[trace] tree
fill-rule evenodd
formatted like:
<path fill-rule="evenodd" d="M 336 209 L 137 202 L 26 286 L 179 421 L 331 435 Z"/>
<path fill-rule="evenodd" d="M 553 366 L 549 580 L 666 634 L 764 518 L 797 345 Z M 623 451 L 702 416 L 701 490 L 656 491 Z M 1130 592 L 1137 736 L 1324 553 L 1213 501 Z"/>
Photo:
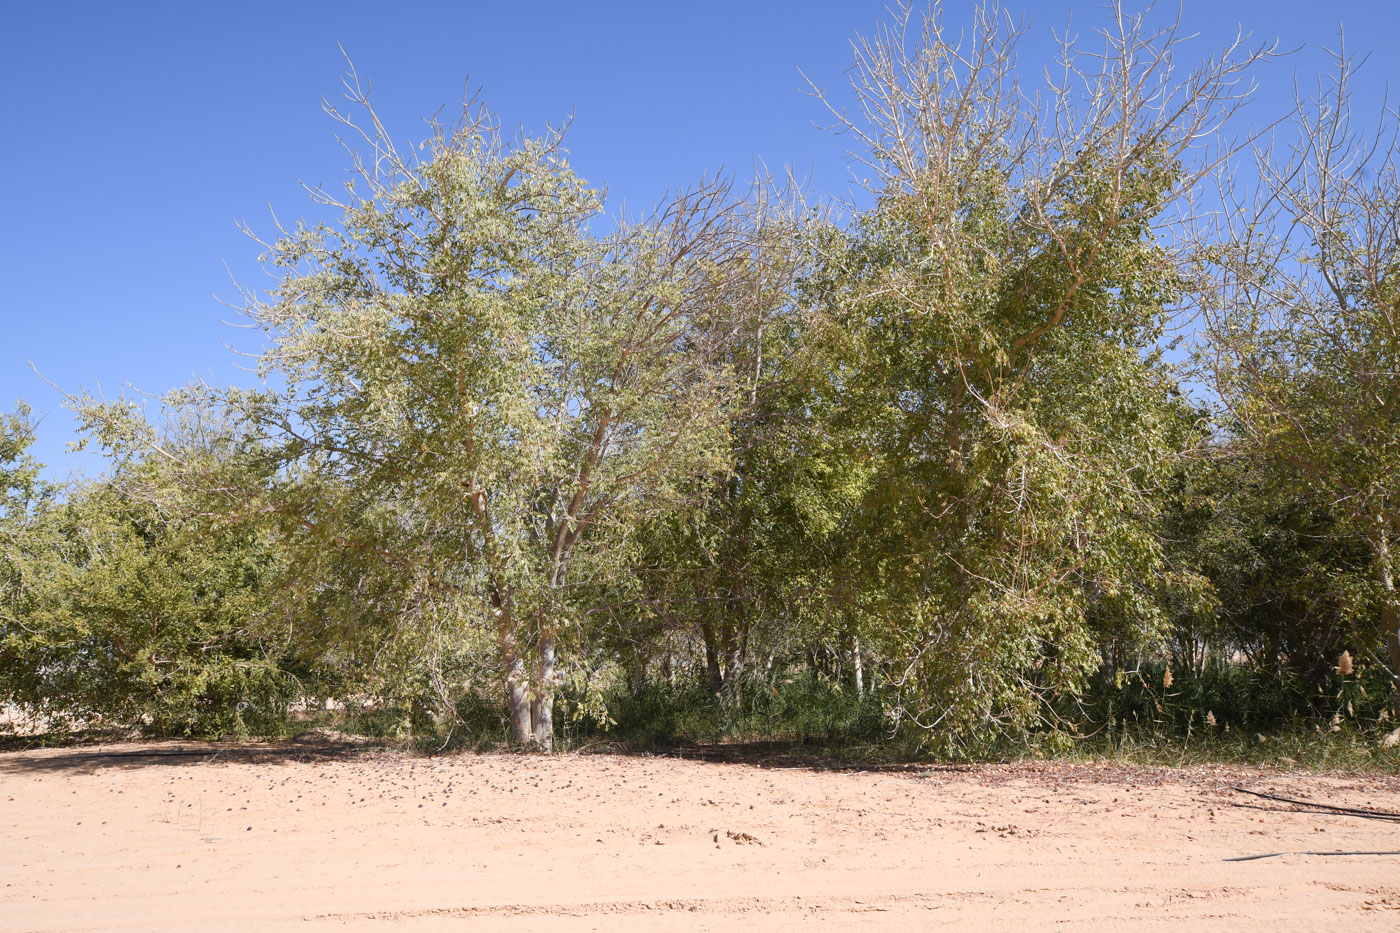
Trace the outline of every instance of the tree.
<path fill-rule="evenodd" d="M 736 338 L 732 356 L 748 387 L 744 403 L 736 408 L 728 434 L 733 452 L 725 470 L 698 479 L 692 507 L 660 516 L 641 533 L 633 598 L 628 604 L 649 622 L 653 636 L 673 644 L 677 635 L 700 654 L 704 680 L 711 693 L 732 700 L 746 673 L 765 672 L 817 633 L 829 635 L 827 621 L 843 615 L 826 580 L 834 557 L 828 552 L 844 512 L 854 508 L 862 487 L 860 466 L 826 438 L 813 387 L 826 379 L 829 360 L 809 306 L 796 296 L 787 312 Z M 811 256 L 806 244 L 794 242 L 786 248 L 794 265 Z M 648 629 L 633 622 L 625 628 L 633 636 Z M 786 275 L 774 274 L 774 284 L 787 287 Z"/>
<path fill-rule="evenodd" d="M 406 155 L 391 142 L 352 75 L 346 87 L 369 121 L 367 158 L 355 157 L 355 181 L 344 198 L 316 194 L 341 217 L 336 224 L 299 225 L 268 246 L 267 260 L 280 282 L 266 297 L 248 295 L 247 314 L 268 338 L 259 371 L 287 388 L 231 397 L 277 446 L 301 498 L 273 508 L 296 511 L 319 547 L 344 542 L 347 516 L 374 515 L 370 547 L 401 574 L 398 592 L 411 595 L 402 623 L 452 623 L 492 632 L 513 741 L 550 748 L 560 652 L 579 631 L 595 582 L 623 573 L 627 542 L 643 517 L 680 505 L 696 476 L 722 473 L 729 457 L 728 424 L 743 391 L 728 355 L 730 338 L 785 300 L 767 281 L 780 226 L 714 181 L 680 193 L 643 221 L 619 221 L 612 235 L 597 235 L 602 199 L 569 169 L 560 131 L 508 140 L 487 111 L 469 102 L 457 124 L 436 126 L 420 157 Z"/>
<path fill-rule="evenodd" d="M 1371 586 L 1364 599 L 1375 619 L 1374 631 L 1388 648 L 1391 678 L 1400 678 L 1400 599 L 1396 592 L 1400 538 L 1400 260 L 1400 178 L 1395 155 L 1396 114 L 1387 110 L 1377 135 L 1367 135 L 1354 128 L 1350 88 L 1357 64 L 1342 51 L 1336 55 L 1336 71 L 1312 100 L 1298 100 L 1296 141 L 1281 150 L 1261 149 L 1256 158 L 1258 182 L 1224 181 L 1222 229 L 1202 231 L 1203 278 L 1219 284 L 1203 297 L 1209 341 L 1203 357 L 1237 441 L 1255 457 L 1291 478 L 1293 496 L 1334 518 L 1340 548 L 1361 544 L 1371 557 Z"/>
<path fill-rule="evenodd" d="M 0 700 L 8 700 L 13 696 L 15 679 L 20 673 L 15 647 L 25 634 L 25 620 L 32 610 L 34 598 L 32 581 L 26 580 L 25 565 L 36 543 L 33 531 L 37 518 L 52 502 L 56 490 L 40 478 L 41 465 L 27 453 L 35 437 L 29 408 L 21 403 L 13 412 L 0 414 L 0 671 L 6 674 Z"/>
<path fill-rule="evenodd" d="M 1210 658 L 1221 659 L 1242 651 L 1255 670 L 1279 675 L 1292 671 L 1317 686 L 1328 678 L 1341 652 L 1368 641 L 1362 620 L 1371 573 L 1365 545 L 1338 532 L 1340 515 L 1318 496 L 1300 495 L 1296 473 L 1276 462 L 1258 457 L 1247 445 L 1227 437 L 1202 447 L 1198 456 L 1185 463 L 1171 489 L 1161 519 L 1166 562 L 1183 585 L 1166 595 L 1173 622 L 1172 664 L 1175 669 L 1201 676 Z"/>
<path fill-rule="evenodd" d="M 133 406 L 119 403 L 88 406 L 114 460 L 111 472 L 99 480 L 68 483 L 59 502 L 53 488 L 37 495 L 33 464 L 19 472 L 19 487 L 28 489 L 29 506 L 12 496 L 6 504 L 6 564 L 12 585 L 0 629 L 0 676 L 6 699 L 54 724 L 105 723 L 147 727 L 159 734 L 221 735 L 273 730 L 283 721 L 288 704 L 306 691 L 295 656 L 277 630 L 269 625 L 282 555 L 267 527 L 210 511 L 177 471 L 193 469 L 200 460 L 218 460 L 226 472 L 239 460 L 228 437 L 182 435 L 176 423 L 160 437 Z"/>
<path fill-rule="evenodd" d="M 834 427 L 859 444 L 876 471 L 858 516 L 858 559 L 851 559 L 848 589 L 861 592 L 897 718 L 955 739 L 1027 722 L 1039 697 L 1073 689 L 1097 663 L 1095 619 L 1117 618 L 1143 642 L 1159 638 L 1163 619 L 1149 591 L 1161 557 L 1154 526 L 1155 497 L 1176 451 L 1175 378 L 1161 362 L 1159 340 L 1185 283 L 1161 233 L 1169 206 L 1188 193 L 1210 163 L 1195 156 L 1196 141 L 1228 120 L 1248 94 L 1247 70 L 1268 51 L 1231 48 L 1178 78 L 1172 68 L 1186 40 L 1172 23 L 1158 30 L 1114 5 L 1097 54 L 1065 48 L 1062 75 L 1041 100 L 1023 94 L 1014 77 L 1014 48 L 1020 32 L 996 7 L 979 8 L 965 46 L 946 37 L 937 6 L 921 21 L 907 4 L 893 26 L 856 45 L 854 113 L 833 105 L 839 128 L 856 137 L 875 201 L 846 232 L 832 231 L 824 273 L 808 286 L 828 310 L 828 341 L 839 350 L 826 393 L 844 399 Z"/>

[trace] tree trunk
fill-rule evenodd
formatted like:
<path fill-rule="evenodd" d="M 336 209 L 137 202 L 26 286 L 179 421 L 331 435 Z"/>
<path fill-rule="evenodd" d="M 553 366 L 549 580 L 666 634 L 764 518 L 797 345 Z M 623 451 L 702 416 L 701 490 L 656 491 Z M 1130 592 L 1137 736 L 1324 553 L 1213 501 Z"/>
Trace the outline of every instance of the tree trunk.
<path fill-rule="evenodd" d="M 852 635 L 852 659 L 854 671 L 855 685 L 856 692 L 858 697 L 863 697 L 865 692 L 863 659 L 859 637 Z"/>
<path fill-rule="evenodd" d="M 555 670 L 557 650 L 557 637 L 551 634 L 543 637 L 540 644 L 540 658 L 538 666 L 538 673 L 532 705 L 533 725 L 533 740 L 540 750 L 547 752 L 552 751 L 553 733 L 553 710 L 555 690 Z"/>
<path fill-rule="evenodd" d="M 743 649 L 738 639 L 730 638 L 725 655 L 725 668 L 723 678 L 723 690 L 726 700 L 732 702 L 737 700 L 742 678 L 744 655 Z"/>
<path fill-rule="evenodd" d="M 1392 579 L 1389 599 L 1382 609 L 1382 625 L 1386 635 L 1386 641 L 1393 672 L 1392 679 L 1396 681 L 1396 686 L 1400 689 L 1400 612 L 1395 603 L 1394 585 Z"/>
<path fill-rule="evenodd" d="M 719 649 L 715 639 L 712 626 L 707 622 L 701 622 L 701 633 L 704 645 L 707 680 L 710 691 L 717 697 L 721 695 L 724 683 L 724 679 L 719 658 Z"/>
<path fill-rule="evenodd" d="M 506 693 L 510 722 L 510 739 L 513 744 L 527 744 L 532 740 L 534 732 L 528 678 L 524 661 L 513 654 L 505 658 Z"/>
<path fill-rule="evenodd" d="M 1391 561 L 1391 553 L 1385 527 L 1380 527 L 1378 531 L 1375 547 L 1375 555 L 1381 581 L 1384 591 L 1384 601 L 1381 612 L 1381 624 L 1390 658 L 1391 678 L 1400 689 L 1400 605 L 1397 601 L 1394 571 Z"/>
<path fill-rule="evenodd" d="M 510 740 L 513 744 L 525 744 L 532 740 L 533 725 L 530 701 L 530 688 L 528 672 L 524 660 L 520 655 L 517 637 L 516 622 L 508 600 L 502 597 L 499 590 L 493 589 L 493 607 L 496 614 L 497 638 L 505 685 L 505 694 L 509 718 Z"/>
<path fill-rule="evenodd" d="M 628 685 L 631 691 L 635 693 L 639 692 L 645 688 L 647 681 L 647 674 L 649 666 L 649 658 L 645 655 L 639 645 L 633 644 L 626 649 L 626 662 Z"/>

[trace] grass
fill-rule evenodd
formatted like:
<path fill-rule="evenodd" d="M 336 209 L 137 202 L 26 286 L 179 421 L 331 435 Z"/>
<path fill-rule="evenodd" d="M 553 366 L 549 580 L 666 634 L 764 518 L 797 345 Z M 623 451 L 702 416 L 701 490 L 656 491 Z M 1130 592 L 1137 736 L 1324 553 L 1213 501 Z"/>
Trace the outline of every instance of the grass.
<path fill-rule="evenodd" d="M 1393 692 L 1386 681 L 1361 676 L 1337 677 L 1321 685 L 1290 674 L 1271 674 L 1237 666 L 1224 666 L 1195 675 L 1178 673 L 1163 687 L 1165 668 L 1146 669 L 1127 677 L 1099 677 L 1082 696 L 1058 704 L 1055 728 L 1045 726 L 966 748 L 961 760 L 1004 762 L 1026 760 L 1104 761 L 1126 765 L 1178 767 L 1228 765 L 1327 770 L 1400 772 L 1400 724 L 1392 715 Z M 930 760 L 925 736 L 907 731 L 892 731 L 876 695 L 860 697 L 844 685 L 806 672 L 768 683 L 750 684 L 724 703 L 700 686 L 649 685 L 638 691 L 620 691 L 606 698 L 611 725 L 586 718 L 562 724 L 561 747 L 574 748 L 603 743 L 626 749 L 678 750 L 693 746 L 748 746 L 837 761 L 893 762 Z"/>
<path fill-rule="evenodd" d="M 1002 739 L 983 758 L 998 761 L 1040 760 L 1091 761 L 1143 767 L 1190 767 L 1223 765 L 1318 771 L 1373 771 L 1400 773 L 1400 745 L 1386 743 L 1390 733 L 1381 727 L 1345 725 L 1332 732 L 1332 722 L 1300 719 L 1265 733 L 1245 734 L 1234 730 L 1196 731 L 1186 735 L 1149 725 L 1131 724 L 1081 737 L 1049 732 L 1034 733 L 1022 740 Z"/>
<path fill-rule="evenodd" d="M 1196 674 L 1179 672 L 1169 679 L 1163 666 L 1098 680 L 1072 704 L 1062 704 L 1061 713 L 1077 723 L 1077 735 L 1068 743 L 1040 737 L 1050 756 L 1082 756 L 1130 764 L 1180 766 L 1230 764 L 1291 768 L 1400 771 L 1400 724 L 1392 714 L 1396 695 L 1388 680 L 1373 674 L 1334 675 L 1320 682 L 1287 672 L 1263 672 L 1240 665 L 1220 665 Z"/>
<path fill-rule="evenodd" d="M 721 699 L 699 685 L 649 684 L 638 690 L 616 690 L 604 698 L 610 722 L 603 722 L 594 715 L 563 718 L 563 739 L 568 742 L 608 740 L 635 746 L 656 746 L 680 743 L 767 742 L 840 746 L 852 744 L 880 744 L 886 737 L 879 700 L 870 695 L 858 696 L 854 691 L 815 675 L 804 672 L 769 682 L 750 682 Z"/>

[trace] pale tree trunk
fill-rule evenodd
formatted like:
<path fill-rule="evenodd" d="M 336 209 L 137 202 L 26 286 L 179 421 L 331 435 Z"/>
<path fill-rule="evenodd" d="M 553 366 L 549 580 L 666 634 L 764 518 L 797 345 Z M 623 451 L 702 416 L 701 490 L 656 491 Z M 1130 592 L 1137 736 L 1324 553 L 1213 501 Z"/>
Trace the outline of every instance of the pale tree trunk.
<path fill-rule="evenodd" d="M 1397 681 L 1397 687 L 1400 687 L 1400 609 L 1397 610 L 1393 576 L 1387 582 L 1388 599 L 1382 610 L 1382 625 L 1386 635 L 1386 640 L 1391 662 L 1392 670 L 1397 673 L 1391 676 Z"/>
<path fill-rule="evenodd" d="M 542 616 L 541 634 L 537 646 L 536 674 L 532 699 L 533 743 L 540 751 L 549 752 L 553 751 L 553 715 L 556 690 L 556 671 L 558 651 L 558 631 L 547 624 Z M 558 538 L 553 565 L 548 578 L 552 597 L 548 611 L 559 612 L 562 602 L 559 598 L 571 552 L 571 544 L 566 535 Z"/>
<path fill-rule="evenodd" d="M 1390 658 L 1391 676 L 1396 682 L 1396 686 L 1400 688 L 1400 605 L 1397 601 L 1394 570 L 1386 527 L 1380 527 L 1378 531 L 1375 544 L 1375 554 L 1380 578 L 1384 591 L 1384 600 L 1381 612 L 1381 624 Z"/>
<path fill-rule="evenodd" d="M 539 657 L 534 667 L 533 679 L 524 658 L 519 655 L 513 633 L 502 635 L 501 642 L 510 730 L 511 744 L 530 746 L 546 752 L 553 750 L 553 711 L 558 642 L 555 635 L 544 636 L 538 646 Z"/>
<path fill-rule="evenodd" d="M 529 674 L 524 660 L 520 655 L 515 619 L 509 600 L 500 595 L 500 591 L 493 588 L 493 608 L 496 615 L 497 637 L 505 684 L 505 691 L 510 727 L 510 741 L 514 744 L 526 744 L 533 739 L 533 728 Z"/>
<path fill-rule="evenodd" d="M 863 659 L 860 642 L 858 635 L 852 635 L 852 658 L 854 670 L 855 686 L 858 697 L 863 697 L 865 692 L 864 681 L 864 670 Z"/>
<path fill-rule="evenodd" d="M 531 743 L 535 736 L 531 688 L 528 669 L 520 651 L 518 625 L 511 590 L 501 582 L 506 576 L 501 572 L 504 566 L 495 544 L 493 523 L 484 491 L 477 489 L 471 493 L 471 502 L 483 539 L 482 551 L 490 571 L 487 594 L 496 625 L 496 632 L 504 680 L 511 744 L 522 745 Z M 473 555 L 469 548 L 467 557 L 470 562 Z"/>
<path fill-rule="evenodd" d="M 738 701 L 744 663 L 744 653 L 743 646 L 739 639 L 735 638 L 730 643 L 726 652 L 726 668 L 723 675 L 723 683 L 722 692 L 726 701 L 733 702 Z"/>
<path fill-rule="evenodd" d="M 523 659 L 516 656 L 506 658 L 506 690 L 510 724 L 510 739 L 513 744 L 528 744 L 532 739 L 534 734 L 528 677 Z"/>
<path fill-rule="evenodd" d="M 557 637 L 550 633 L 542 638 L 539 647 L 540 656 L 537 669 L 538 675 L 532 702 L 533 728 L 533 742 L 542 751 L 552 751 L 553 733 L 553 711 L 555 688 L 554 682 L 557 651 Z"/>
<path fill-rule="evenodd" d="M 557 637 L 548 636 L 541 640 L 539 647 L 539 659 L 535 666 L 535 676 L 531 678 L 525 659 L 518 655 L 513 636 L 502 639 L 506 695 L 510 726 L 510 740 L 512 744 L 530 746 L 546 752 L 553 750 L 553 707 L 555 691 L 555 672 L 557 660 Z"/>

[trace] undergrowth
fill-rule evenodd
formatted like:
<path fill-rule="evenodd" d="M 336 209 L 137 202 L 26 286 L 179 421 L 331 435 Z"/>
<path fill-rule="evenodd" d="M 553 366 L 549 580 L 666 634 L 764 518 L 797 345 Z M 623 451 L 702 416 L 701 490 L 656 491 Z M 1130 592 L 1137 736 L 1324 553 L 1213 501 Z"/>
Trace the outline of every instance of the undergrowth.
<path fill-rule="evenodd" d="M 1006 762 L 1030 760 L 1096 761 L 1145 766 L 1241 765 L 1316 770 L 1374 770 L 1400 772 L 1400 725 L 1394 714 L 1395 692 L 1386 679 L 1364 673 L 1317 682 L 1287 673 L 1266 673 L 1235 664 L 1167 677 L 1163 666 L 1096 678 L 1082 695 L 1058 698 L 1047 706 L 1039 727 L 960 747 L 958 760 Z M 594 750 L 673 752 L 699 748 L 764 748 L 773 753 L 837 761 L 904 762 L 934 759 L 929 734 L 894 726 L 877 689 L 861 694 L 838 680 L 806 671 L 767 680 L 754 680 L 716 696 L 700 684 L 664 682 L 606 690 L 601 704 L 562 690 L 556 710 L 556 749 L 563 752 Z M 508 747 L 505 711 L 499 703 L 473 693 L 460 701 L 452 717 L 433 716 L 424 705 L 353 704 L 299 711 L 262 735 L 274 741 L 317 729 L 360 735 L 423 752 L 502 749 Z M 84 733 L 0 737 L 0 749 L 84 742 Z M 127 730 L 125 738 L 143 737 L 141 732 Z"/>

